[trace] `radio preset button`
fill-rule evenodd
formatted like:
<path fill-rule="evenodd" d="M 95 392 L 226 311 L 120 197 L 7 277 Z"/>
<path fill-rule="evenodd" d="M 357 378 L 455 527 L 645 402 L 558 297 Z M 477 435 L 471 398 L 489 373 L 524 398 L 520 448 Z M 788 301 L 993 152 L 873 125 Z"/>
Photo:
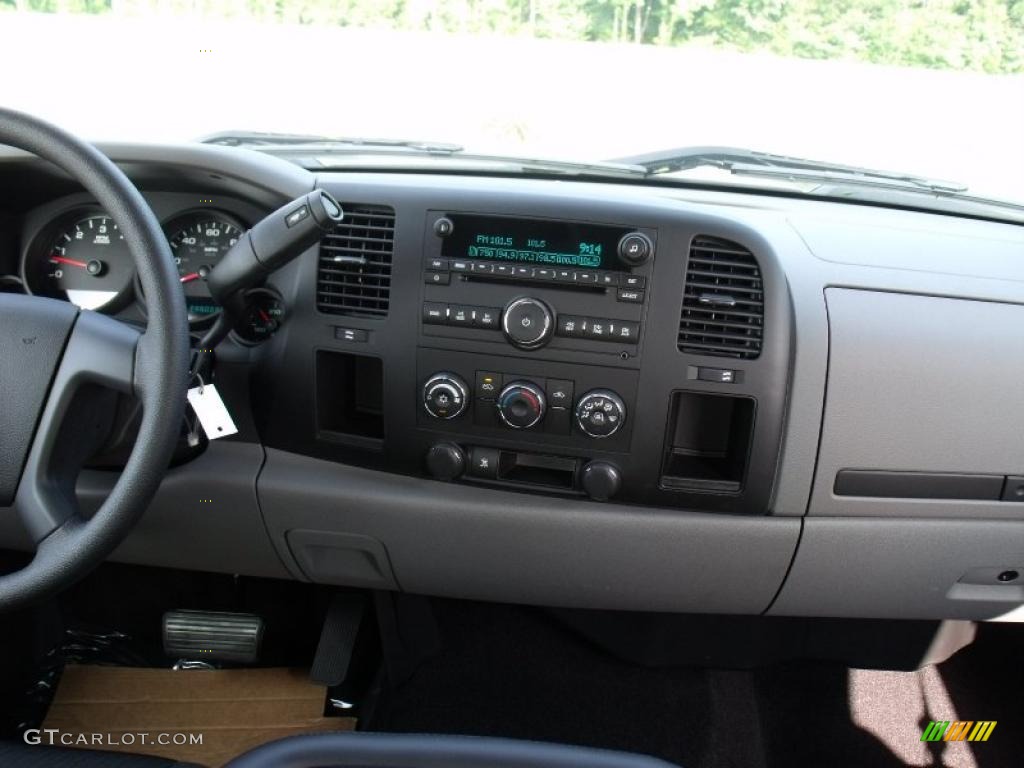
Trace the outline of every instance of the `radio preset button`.
<path fill-rule="evenodd" d="M 443 303 L 429 302 L 423 303 L 423 321 L 427 324 L 437 324 L 442 325 L 447 323 L 447 305 Z"/>
<path fill-rule="evenodd" d="M 450 270 L 458 272 L 467 272 L 471 270 L 471 263 L 464 260 L 450 260 Z"/>
<path fill-rule="evenodd" d="M 618 273 L 610 272 L 603 272 L 598 274 L 598 284 L 605 286 L 617 286 L 620 282 L 620 277 Z"/>
<path fill-rule="evenodd" d="M 522 278 L 532 278 L 534 271 L 532 267 L 524 266 L 515 266 L 513 269 L 513 273 L 515 277 Z"/>
<path fill-rule="evenodd" d="M 488 262 L 472 262 L 472 270 L 474 273 L 489 274 L 494 274 L 495 270 L 495 264 Z"/>
<path fill-rule="evenodd" d="M 591 271 L 582 271 L 578 273 L 577 280 L 579 283 L 595 285 L 598 284 L 598 273 Z"/>
<path fill-rule="evenodd" d="M 498 264 L 495 268 L 495 274 L 497 275 L 509 277 L 514 275 L 514 266 L 510 264 Z"/>
<path fill-rule="evenodd" d="M 527 297 L 514 300 L 505 309 L 502 321 L 502 328 L 508 340 L 514 345 L 523 349 L 533 349 L 543 346 L 551 336 L 554 318 L 551 311 L 544 303 L 536 299 Z"/>

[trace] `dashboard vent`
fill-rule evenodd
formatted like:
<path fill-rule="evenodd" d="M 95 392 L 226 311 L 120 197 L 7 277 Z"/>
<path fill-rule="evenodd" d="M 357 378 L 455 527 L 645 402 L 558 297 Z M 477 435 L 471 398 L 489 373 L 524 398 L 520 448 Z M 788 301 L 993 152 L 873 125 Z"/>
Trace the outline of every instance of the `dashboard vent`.
<path fill-rule="evenodd" d="M 317 307 L 322 312 L 341 315 L 375 317 L 384 317 L 388 314 L 394 241 L 395 213 L 391 207 L 342 203 L 344 218 L 341 224 L 321 240 L 317 290 Z"/>
<path fill-rule="evenodd" d="M 698 235 L 691 244 L 678 337 L 678 349 L 690 353 L 746 359 L 758 358 L 761 350 L 763 331 L 763 290 L 760 269 L 753 255 L 740 245 L 726 240 Z"/>

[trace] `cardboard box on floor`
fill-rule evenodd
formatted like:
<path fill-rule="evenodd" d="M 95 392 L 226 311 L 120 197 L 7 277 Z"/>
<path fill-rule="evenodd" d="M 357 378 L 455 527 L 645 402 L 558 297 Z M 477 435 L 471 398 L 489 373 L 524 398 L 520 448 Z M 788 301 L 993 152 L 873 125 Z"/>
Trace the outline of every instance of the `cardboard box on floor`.
<path fill-rule="evenodd" d="M 306 671 L 278 668 L 215 670 L 180 670 L 70 665 L 64 671 L 43 727 L 56 729 L 73 743 L 68 746 L 156 755 L 216 768 L 258 744 L 301 733 L 354 730 L 357 719 L 346 717 L 324 717 L 325 687 L 309 682 Z M 186 744 L 155 744 L 160 734 L 187 734 Z M 93 746 L 93 734 L 103 734 L 103 744 Z M 141 743 L 141 733 L 147 733 L 150 743 Z M 134 734 L 133 744 L 119 743 L 128 740 L 127 734 Z M 198 744 L 190 743 L 193 733 L 201 738 Z"/>

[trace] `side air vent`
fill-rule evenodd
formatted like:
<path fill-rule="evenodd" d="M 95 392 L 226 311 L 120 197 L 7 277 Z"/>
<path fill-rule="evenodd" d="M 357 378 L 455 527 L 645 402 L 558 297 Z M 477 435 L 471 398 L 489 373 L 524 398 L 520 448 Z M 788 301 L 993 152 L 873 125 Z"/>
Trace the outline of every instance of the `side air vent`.
<path fill-rule="evenodd" d="M 691 245 L 684 289 L 684 297 L 678 336 L 678 349 L 690 353 L 746 359 L 758 358 L 761 350 L 763 331 L 763 290 L 760 270 L 754 256 L 742 246 L 726 240 L 698 235 Z"/>
<path fill-rule="evenodd" d="M 373 317 L 385 317 L 388 313 L 390 292 L 395 220 L 394 210 L 388 207 L 342 203 L 345 218 L 336 229 L 321 240 L 317 290 L 317 307 L 322 312 L 341 315 Z"/>

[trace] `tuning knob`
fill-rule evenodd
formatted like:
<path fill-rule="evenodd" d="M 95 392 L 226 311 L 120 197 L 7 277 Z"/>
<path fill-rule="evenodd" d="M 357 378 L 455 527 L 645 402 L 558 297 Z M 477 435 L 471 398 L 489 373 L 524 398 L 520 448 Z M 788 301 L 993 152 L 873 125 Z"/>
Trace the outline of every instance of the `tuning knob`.
<path fill-rule="evenodd" d="M 577 403 L 575 413 L 577 425 L 582 432 L 592 438 L 606 438 L 615 434 L 622 426 L 626 418 L 626 407 L 621 398 L 614 392 L 604 389 L 596 389 L 584 394 Z"/>
<path fill-rule="evenodd" d="M 625 234 L 620 240 L 618 246 L 618 255 L 620 260 L 627 265 L 633 267 L 641 265 L 647 261 L 653 253 L 654 247 L 650 238 L 639 232 Z"/>
<path fill-rule="evenodd" d="M 434 375 L 424 384 L 422 396 L 425 410 L 433 417 L 447 420 L 455 418 L 465 411 L 468 400 L 468 390 L 464 381 L 456 373 L 442 372 Z"/>
<path fill-rule="evenodd" d="M 616 495 L 621 487 L 621 475 L 619 469 L 613 464 L 602 461 L 592 461 L 585 465 L 580 475 L 580 481 L 583 489 L 591 499 L 598 501 L 605 501 Z"/>
<path fill-rule="evenodd" d="M 517 381 L 509 384 L 501 392 L 497 400 L 497 407 L 499 415 L 503 422 L 510 427 L 517 429 L 526 429 L 535 425 L 543 418 L 546 408 L 545 394 L 533 383 L 526 381 Z"/>
<path fill-rule="evenodd" d="M 508 304 L 504 311 L 502 319 L 502 329 L 509 342 L 522 349 L 536 349 L 547 343 L 553 332 L 554 319 L 551 309 L 543 302 L 535 298 L 526 297 L 515 300 Z"/>
<path fill-rule="evenodd" d="M 456 444 L 448 442 L 442 442 L 431 446 L 426 455 L 426 464 L 429 474 L 436 479 L 447 481 L 453 480 L 462 475 L 465 469 L 465 455 L 461 447 Z"/>

